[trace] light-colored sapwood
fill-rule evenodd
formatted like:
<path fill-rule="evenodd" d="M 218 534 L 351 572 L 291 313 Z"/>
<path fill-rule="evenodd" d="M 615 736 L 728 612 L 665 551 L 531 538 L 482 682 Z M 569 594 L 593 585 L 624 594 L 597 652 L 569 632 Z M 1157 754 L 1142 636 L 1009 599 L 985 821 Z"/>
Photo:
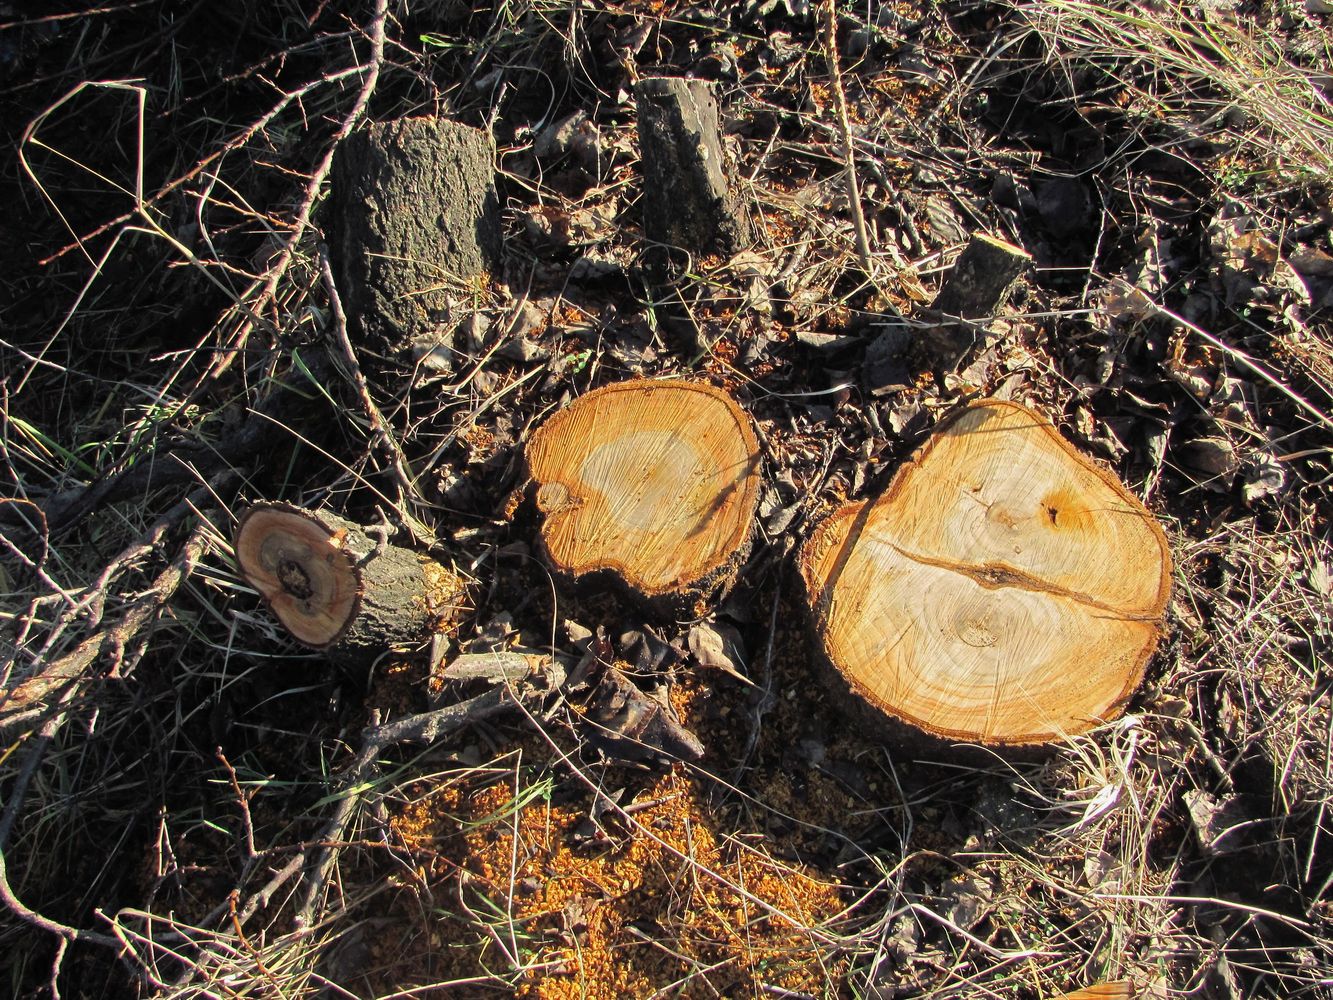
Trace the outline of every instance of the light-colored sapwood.
<path fill-rule="evenodd" d="M 748 551 L 760 488 L 760 450 L 750 418 L 726 392 L 699 382 L 640 380 L 610 385 L 586 394 L 547 420 L 531 437 L 525 452 L 541 522 L 540 543 L 553 569 L 575 579 L 598 573 L 610 573 L 636 596 L 664 610 L 678 609 L 729 584 Z"/>
<path fill-rule="evenodd" d="M 842 507 L 822 523 L 801 551 L 800 563 L 825 656 L 834 669 L 835 690 L 871 720 L 883 719 L 888 730 L 998 746 L 1032 746 L 1080 733 L 1118 715 L 1139 683 L 1158 636 L 1170 589 L 1171 563 L 1167 540 L 1155 519 L 1114 477 L 1078 453 L 1045 418 L 1013 402 L 989 401 L 971 406 L 944 425 L 897 475 L 881 498 Z"/>

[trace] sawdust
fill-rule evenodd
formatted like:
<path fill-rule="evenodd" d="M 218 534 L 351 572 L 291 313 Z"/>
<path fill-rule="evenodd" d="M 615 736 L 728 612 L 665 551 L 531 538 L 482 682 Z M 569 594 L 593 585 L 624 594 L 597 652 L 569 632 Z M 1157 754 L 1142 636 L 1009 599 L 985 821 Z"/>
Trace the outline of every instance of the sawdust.
<path fill-rule="evenodd" d="M 421 782 L 389 823 L 396 838 L 420 863 L 411 884 L 416 895 L 438 901 L 430 916 L 408 915 L 411 906 L 396 907 L 412 929 L 400 929 L 374 946 L 375 966 L 392 972 L 392 980 L 375 983 L 378 989 L 428 982 L 508 981 L 517 996 L 553 1000 L 650 995 L 665 989 L 681 996 L 772 990 L 817 994 L 846 971 L 846 959 L 838 953 L 836 921 L 852 897 L 827 868 L 776 859 L 765 833 L 724 833 L 739 827 L 718 805 L 718 783 L 681 763 L 664 772 L 620 775 L 597 793 L 570 775 L 553 749 L 537 739 L 522 741 L 512 771 L 490 766 L 431 787 Z M 847 815 L 851 801 L 833 782 L 817 779 L 799 794 L 775 773 L 772 794 L 804 824 Z M 694 683 L 675 688 L 672 702 L 685 719 L 707 730 L 713 726 L 699 709 L 706 686 Z M 786 850 L 799 841 L 782 838 Z"/>

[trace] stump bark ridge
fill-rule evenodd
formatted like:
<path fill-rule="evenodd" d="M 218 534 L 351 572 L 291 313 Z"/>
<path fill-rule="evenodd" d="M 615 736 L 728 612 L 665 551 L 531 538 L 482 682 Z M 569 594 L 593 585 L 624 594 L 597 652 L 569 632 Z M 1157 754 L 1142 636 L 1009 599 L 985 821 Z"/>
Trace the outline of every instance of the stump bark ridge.
<path fill-rule="evenodd" d="M 988 401 L 971 406 L 941 427 L 876 500 L 849 504 L 825 519 L 802 549 L 799 560 L 823 657 L 832 669 L 833 693 L 860 718 L 892 738 L 916 735 L 1002 747 L 1036 747 L 1085 731 L 1118 715 L 1138 684 L 1157 641 L 1170 590 L 1171 560 L 1167 539 L 1155 519 L 1114 477 L 1078 453 L 1045 418 L 1014 402 Z"/>
<path fill-rule="evenodd" d="M 490 135 L 480 130 L 441 118 L 421 117 L 373 124 L 349 136 L 338 148 L 332 168 L 331 186 L 330 251 L 340 292 L 353 332 L 369 340 L 374 347 L 392 353 L 404 351 L 421 340 L 437 339 L 448 320 L 449 296 L 487 273 L 499 261 L 502 233 Z"/>
<path fill-rule="evenodd" d="M 586 394 L 547 420 L 532 436 L 524 453 L 541 521 L 540 546 L 553 569 L 572 580 L 609 573 L 640 601 L 665 614 L 687 611 L 694 602 L 729 586 L 749 550 L 761 482 L 759 445 L 750 418 L 727 393 L 704 383 L 642 380 L 609 385 Z"/>
<path fill-rule="evenodd" d="M 698 254 L 717 251 L 728 255 L 752 243 L 753 229 L 743 203 L 729 177 L 714 86 L 706 81 L 663 77 L 641 79 L 635 86 L 643 186 L 641 201 L 645 237 L 663 246 L 663 251 L 650 256 L 650 263 L 659 269 L 683 263 L 684 255 L 672 253 L 672 249 Z"/>
<path fill-rule="evenodd" d="M 257 503 L 241 514 L 233 541 L 239 569 L 291 635 L 306 646 L 327 651 L 344 662 L 369 662 L 387 649 L 418 644 L 444 624 L 458 617 L 467 593 L 463 579 L 434 560 L 376 538 L 363 527 L 327 511 L 312 511 L 282 503 Z"/>

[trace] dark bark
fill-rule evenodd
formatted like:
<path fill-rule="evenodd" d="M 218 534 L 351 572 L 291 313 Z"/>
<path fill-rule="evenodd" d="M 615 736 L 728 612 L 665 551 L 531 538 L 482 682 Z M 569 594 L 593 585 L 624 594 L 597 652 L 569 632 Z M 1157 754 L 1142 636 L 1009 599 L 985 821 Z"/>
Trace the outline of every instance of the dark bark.
<path fill-rule="evenodd" d="M 981 233 L 974 233 L 946 279 L 932 306 L 933 311 L 965 320 L 983 320 L 996 314 L 1003 305 L 1015 283 L 1031 263 L 1031 256 L 1020 248 Z M 954 367 L 973 346 L 985 346 L 986 330 L 984 323 L 946 323 L 927 330 L 922 341 L 923 360 L 935 367 Z"/>
<path fill-rule="evenodd" d="M 620 669 L 608 665 L 598 687 L 590 700 L 585 719 L 591 726 L 590 737 L 612 759 L 631 761 L 654 761 L 662 758 L 696 760 L 703 756 L 704 748 L 697 738 L 680 724 L 663 704 L 636 687 Z"/>
<path fill-rule="evenodd" d="M 353 333 L 366 339 L 372 347 L 394 353 L 408 349 L 414 341 L 435 335 L 448 320 L 449 296 L 486 273 L 499 261 L 502 234 L 490 136 L 482 131 L 448 120 L 424 117 L 375 124 L 349 137 L 339 149 L 333 166 L 330 247 L 338 285 Z"/>
<path fill-rule="evenodd" d="M 711 252 L 732 253 L 753 241 L 753 230 L 741 199 L 730 181 L 712 84 L 703 81 L 661 77 L 641 80 L 635 87 L 644 190 L 642 197 L 644 233 L 647 239 L 663 246 L 648 259 L 655 269 L 664 270 L 683 264 L 689 255 Z"/>

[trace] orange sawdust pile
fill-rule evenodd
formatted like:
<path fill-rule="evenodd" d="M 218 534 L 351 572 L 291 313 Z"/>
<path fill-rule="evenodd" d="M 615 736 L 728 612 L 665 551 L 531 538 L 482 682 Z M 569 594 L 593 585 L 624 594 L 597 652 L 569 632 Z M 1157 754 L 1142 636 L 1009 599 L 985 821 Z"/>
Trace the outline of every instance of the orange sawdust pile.
<path fill-rule="evenodd" d="M 585 769 L 584 776 L 605 790 L 596 794 L 535 734 L 510 753 L 484 767 L 464 768 L 409 787 L 410 801 L 396 809 L 390 821 L 394 838 L 418 864 L 415 872 L 396 881 L 410 892 L 392 894 L 388 924 L 395 932 L 376 936 L 371 963 L 376 989 L 451 982 L 450 990 L 508 985 L 515 995 L 545 999 L 649 996 L 660 990 L 686 997 L 769 990 L 819 995 L 846 974 L 846 960 L 838 950 L 836 921 L 851 897 L 830 874 L 772 857 L 765 834 L 747 832 L 713 806 L 714 782 L 679 764 L 664 772 Z M 817 780 L 803 803 L 770 788 L 795 814 L 846 815 L 852 802 Z M 672 689 L 672 702 L 683 718 L 700 722 L 697 701 L 709 702 L 704 688 L 688 683 Z"/>
<path fill-rule="evenodd" d="M 511 972 L 514 958 L 531 972 L 515 976 L 517 995 L 540 998 L 641 996 L 675 984 L 687 995 L 740 985 L 816 993 L 838 970 L 829 932 L 817 929 L 844 909 L 841 889 L 801 868 L 774 860 L 756 842 L 721 835 L 710 818 L 699 783 L 678 767 L 657 778 L 627 805 L 629 819 L 607 808 L 593 824 L 586 805 L 554 805 L 540 797 L 516 808 L 512 780 L 471 793 L 460 783 L 417 800 L 394 820 L 395 831 L 416 850 L 445 848 L 431 877 L 448 876 L 461 863 L 464 898 L 471 897 L 473 910 L 491 920 L 495 939 L 482 945 L 477 959 L 481 967 Z"/>

